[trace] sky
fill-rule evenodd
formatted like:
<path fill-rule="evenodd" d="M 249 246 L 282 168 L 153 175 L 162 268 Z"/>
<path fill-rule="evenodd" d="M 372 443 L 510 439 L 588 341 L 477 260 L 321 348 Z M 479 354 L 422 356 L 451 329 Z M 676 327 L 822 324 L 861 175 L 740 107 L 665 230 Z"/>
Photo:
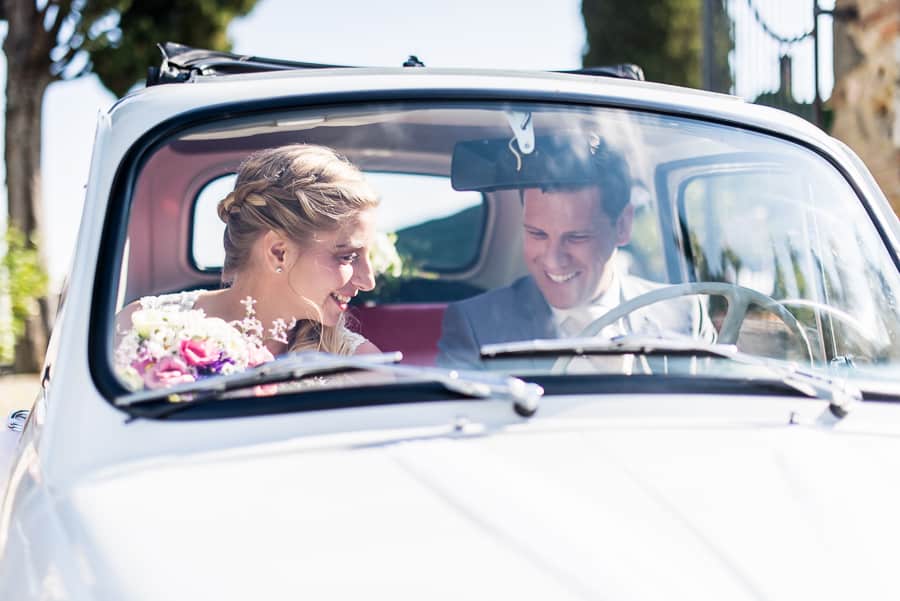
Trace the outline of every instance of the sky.
<path fill-rule="evenodd" d="M 452 2 L 424 2 L 420 0 L 313 2 L 290 0 L 260 0 L 248 16 L 234 20 L 227 31 L 236 52 L 269 57 L 338 64 L 399 66 L 411 54 L 417 55 L 427 66 L 544 69 L 579 68 L 585 41 L 585 32 L 580 10 L 581 0 L 456 0 Z M 92 76 L 51 84 L 44 98 L 42 137 L 42 167 L 45 222 L 43 248 L 53 290 L 58 290 L 69 267 L 80 219 L 97 114 L 107 109 L 116 99 Z M 757 65 L 776 65 L 780 47 L 754 33 L 747 0 L 729 0 L 729 10 L 749 24 L 736 32 L 736 53 L 732 58 L 735 69 L 754 75 L 738 81 L 738 93 L 747 96 L 778 87 L 778 71 Z M 785 25 L 778 33 L 787 37 L 806 30 L 812 25 L 811 0 L 753 0 L 763 16 Z M 812 79 L 795 76 L 794 92 L 799 101 L 812 99 Z M 810 43 L 799 49 L 794 73 L 809 72 L 812 55 Z M 0 80 L 5 86 L 6 62 L 0 52 Z M 0 205 L 5 206 L 5 188 L 0 188 Z M 822 81 L 822 90 L 831 90 L 831 80 Z M 830 28 L 822 36 L 830 42 Z M 820 0 L 824 8 L 832 0 Z"/>

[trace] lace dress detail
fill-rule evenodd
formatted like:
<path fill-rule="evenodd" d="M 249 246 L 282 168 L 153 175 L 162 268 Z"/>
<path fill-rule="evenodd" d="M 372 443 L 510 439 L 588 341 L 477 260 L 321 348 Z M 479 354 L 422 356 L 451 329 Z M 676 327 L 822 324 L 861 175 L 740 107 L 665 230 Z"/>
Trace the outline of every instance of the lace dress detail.
<path fill-rule="evenodd" d="M 205 290 L 192 290 L 189 291 L 153 296 L 142 297 L 139 302 L 142 308 L 147 309 L 182 311 L 188 311 L 193 309 L 196 302 L 200 295 L 208 291 Z"/>
<path fill-rule="evenodd" d="M 345 335 L 347 343 L 347 347 L 350 355 L 355 354 L 360 345 L 367 341 L 365 337 L 357 333 L 345 328 Z"/>

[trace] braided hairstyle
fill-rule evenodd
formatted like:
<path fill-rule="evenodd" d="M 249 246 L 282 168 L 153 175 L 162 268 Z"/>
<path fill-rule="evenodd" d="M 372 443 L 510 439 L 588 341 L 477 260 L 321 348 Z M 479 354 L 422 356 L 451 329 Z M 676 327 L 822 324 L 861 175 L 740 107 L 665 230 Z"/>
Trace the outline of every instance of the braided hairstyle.
<path fill-rule="evenodd" d="M 323 146 L 307 144 L 294 144 L 255 152 L 245 159 L 239 167 L 234 190 L 218 203 L 218 215 L 226 225 L 224 236 L 225 259 L 222 274 L 223 282 L 229 282 L 246 266 L 252 245 L 269 230 L 280 232 L 303 246 L 319 231 L 333 231 L 354 218 L 361 212 L 378 206 L 378 198 L 359 169 L 333 150 Z M 311 320 L 301 321 L 294 330 L 289 345 L 290 350 L 318 350 L 346 354 L 350 336 L 342 317 L 336 326 L 328 327 Z"/>

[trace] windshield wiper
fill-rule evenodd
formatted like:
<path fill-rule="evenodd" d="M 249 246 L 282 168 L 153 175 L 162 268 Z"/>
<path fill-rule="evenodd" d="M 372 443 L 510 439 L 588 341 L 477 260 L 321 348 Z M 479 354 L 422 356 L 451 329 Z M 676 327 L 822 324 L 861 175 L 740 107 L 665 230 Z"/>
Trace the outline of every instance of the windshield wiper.
<path fill-rule="evenodd" d="M 603 355 L 682 356 L 724 358 L 744 365 L 762 368 L 776 375 L 781 383 L 809 397 L 828 401 L 829 405 L 825 416 L 839 420 L 846 416 L 854 403 L 863 400 L 862 390 L 842 378 L 834 378 L 802 369 L 795 364 L 782 362 L 741 352 L 735 345 L 702 342 L 689 338 L 664 338 L 636 335 L 624 335 L 611 339 L 585 338 L 541 339 L 481 346 L 481 358 L 493 358 L 539 356 L 582 356 Z"/>
<path fill-rule="evenodd" d="M 517 414 L 523 417 L 531 417 L 537 411 L 539 400 L 545 392 L 542 387 L 515 377 L 486 372 L 462 371 L 438 368 L 393 365 L 389 366 L 380 366 L 375 369 L 399 375 L 405 375 L 438 383 L 448 391 L 472 398 L 485 398 L 494 397 L 511 401 Z"/>
<path fill-rule="evenodd" d="M 738 351 L 734 345 L 706 343 L 689 338 L 664 338 L 635 335 L 625 335 L 610 339 L 592 338 L 576 338 L 540 339 L 485 345 L 480 348 L 481 357 L 490 359 L 521 356 L 606 355 L 638 354 L 648 356 L 659 355 L 724 357 L 729 358 Z"/>
<path fill-rule="evenodd" d="M 393 353 L 369 354 L 347 357 L 314 352 L 288 354 L 268 363 L 233 374 L 201 379 L 196 381 L 164 388 L 143 390 L 129 393 L 115 399 L 114 404 L 119 407 L 126 407 L 161 401 L 168 401 L 173 403 L 186 402 L 193 402 L 211 397 L 219 397 L 226 392 L 288 381 L 296 381 L 311 376 L 365 369 L 373 365 L 399 362 L 402 358 L 402 353 L 397 352 Z"/>
<path fill-rule="evenodd" d="M 527 418 L 536 412 L 543 389 L 539 386 L 513 377 L 479 372 L 465 372 L 436 368 L 396 365 L 404 356 L 399 352 L 342 356 L 318 352 L 302 352 L 282 356 L 273 361 L 235 374 L 208 378 L 162 389 L 146 390 L 129 393 L 113 400 L 117 407 L 126 408 L 170 402 L 166 406 L 148 417 L 164 417 L 203 401 L 219 399 L 226 393 L 265 385 L 300 381 L 309 377 L 359 371 L 374 371 L 436 383 L 448 391 L 470 398 L 497 398 L 512 401 L 515 412 Z"/>

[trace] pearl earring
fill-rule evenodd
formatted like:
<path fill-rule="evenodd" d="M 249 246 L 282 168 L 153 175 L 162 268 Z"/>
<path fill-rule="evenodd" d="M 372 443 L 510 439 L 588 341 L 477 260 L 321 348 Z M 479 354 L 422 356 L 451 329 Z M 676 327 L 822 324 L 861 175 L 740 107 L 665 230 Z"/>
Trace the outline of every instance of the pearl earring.
<path fill-rule="evenodd" d="M 281 273 L 283 272 L 283 268 L 280 266 L 279 266 L 275 268 L 275 272 L 277 273 Z"/>

